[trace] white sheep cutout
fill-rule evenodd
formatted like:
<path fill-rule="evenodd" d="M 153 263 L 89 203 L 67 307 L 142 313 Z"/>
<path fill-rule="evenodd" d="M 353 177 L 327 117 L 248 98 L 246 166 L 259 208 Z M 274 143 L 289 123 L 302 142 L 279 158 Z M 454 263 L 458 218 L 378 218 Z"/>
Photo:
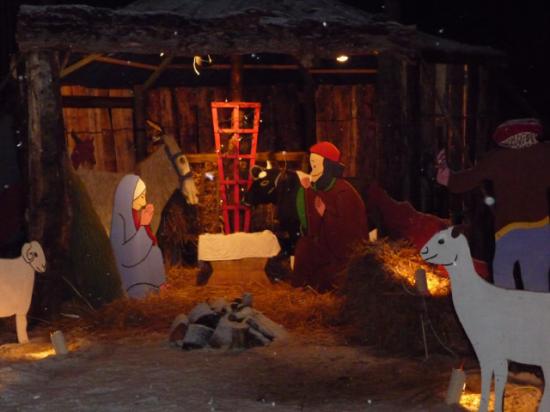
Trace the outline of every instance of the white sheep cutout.
<path fill-rule="evenodd" d="M 27 313 L 30 307 L 35 277 L 35 272 L 43 273 L 46 269 L 46 260 L 45 255 L 41 246 L 36 240 L 29 243 L 25 243 L 22 248 L 21 256 L 14 259 L 0 259 L 0 317 L 7 317 L 15 315 L 16 321 L 17 338 L 19 343 L 28 343 L 27 326 Z"/>
<path fill-rule="evenodd" d="M 537 411 L 550 411 L 550 294 L 518 290 L 510 290 L 496 287 L 483 279 L 475 271 L 467 240 L 457 229 L 451 227 L 436 234 L 421 248 L 421 256 L 426 262 L 445 266 L 450 276 L 453 302 L 457 314 L 471 342 L 479 361 L 481 369 L 481 398 L 479 411 L 487 411 L 493 374 L 495 378 L 495 412 L 502 412 L 505 386 L 508 375 L 508 361 L 513 361 L 541 366 L 545 379 L 544 392 Z"/>

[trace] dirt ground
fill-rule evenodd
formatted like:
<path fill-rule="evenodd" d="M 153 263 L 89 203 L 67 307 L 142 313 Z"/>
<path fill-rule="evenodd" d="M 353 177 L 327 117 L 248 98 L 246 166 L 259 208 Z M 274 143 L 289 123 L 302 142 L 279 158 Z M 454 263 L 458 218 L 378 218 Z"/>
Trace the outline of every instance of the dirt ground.
<path fill-rule="evenodd" d="M 0 411 L 206 411 L 244 411 L 332 411 L 427 411 L 432 412 L 477 410 L 479 399 L 479 373 L 474 359 L 466 361 L 467 386 L 460 406 L 446 406 L 443 402 L 453 363 L 451 358 L 439 354 L 427 358 L 411 359 L 387 356 L 366 347 L 316 343 L 295 335 L 287 342 L 264 347 L 237 351 L 206 349 L 186 352 L 170 345 L 165 334 L 155 333 L 137 337 L 91 339 L 66 335 L 71 352 L 67 356 L 54 356 L 46 331 L 32 330 L 30 343 L 22 345 L 15 344 L 14 333 L 0 339 Z M 505 410 L 517 412 L 535 411 L 540 396 L 541 382 L 533 373 L 510 373 Z"/>

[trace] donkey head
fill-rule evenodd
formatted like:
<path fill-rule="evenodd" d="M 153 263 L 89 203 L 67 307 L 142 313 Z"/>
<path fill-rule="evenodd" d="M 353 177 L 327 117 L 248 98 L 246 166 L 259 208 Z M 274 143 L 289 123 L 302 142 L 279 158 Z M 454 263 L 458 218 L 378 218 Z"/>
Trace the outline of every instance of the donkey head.
<path fill-rule="evenodd" d="M 198 204 L 198 190 L 195 184 L 192 171 L 188 159 L 182 152 L 179 146 L 173 136 L 166 134 L 162 135 L 162 143 L 164 143 L 164 150 L 171 162 L 178 176 L 180 183 L 180 188 L 188 204 L 193 205 Z"/>

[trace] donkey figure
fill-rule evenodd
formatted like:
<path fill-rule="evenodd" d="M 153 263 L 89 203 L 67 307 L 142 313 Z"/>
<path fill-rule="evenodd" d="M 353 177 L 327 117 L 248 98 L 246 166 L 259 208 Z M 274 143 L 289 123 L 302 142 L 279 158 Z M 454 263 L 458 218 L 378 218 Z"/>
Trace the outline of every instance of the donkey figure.
<path fill-rule="evenodd" d="M 158 228 L 162 211 L 175 190 L 180 190 L 189 206 L 198 204 L 198 193 L 189 163 L 173 136 L 164 133 L 161 137 L 162 142 L 156 150 L 145 159 L 137 164 L 133 172 L 139 175 L 147 185 L 147 200 L 154 205 L 159 212 L 154 214 L 151 226 L 155 233 Z M 126 173 L 118 173 L 85 169 L 81 167 L 76 171 L 83 182 L 90 197 L 94 208 L 98 215 L 108 235 L 110 230 L 113 201 L 116 187 Z"/>
<path fill-rule="evenodd" d="M 286 169 L 274 168 L 268 163 L 266 167 L 255 165 L 251 170 L 253 181 L 250 187 L 244 194 L 243 203 L 250 206 L 255 206 L 261 204 L 274 204 L 276 207 L 280 230 L 278 236 L 283 254 L 288 256 L 294 254 L 294 249 L 300 235 L 300 222 L 296 203 L 297 195 L 300 184 L 296 171 Z"/>

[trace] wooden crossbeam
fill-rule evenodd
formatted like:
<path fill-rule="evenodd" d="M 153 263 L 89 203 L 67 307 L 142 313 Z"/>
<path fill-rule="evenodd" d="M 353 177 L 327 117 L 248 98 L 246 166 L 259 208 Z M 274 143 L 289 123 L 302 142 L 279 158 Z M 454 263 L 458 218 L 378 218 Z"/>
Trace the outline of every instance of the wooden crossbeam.
<path fill-rule="evenodd" d="M 63 69 L 60 74 L 60 78 L 63 78 L 74 72 L 87 65 L 95 60 L 96 60 L 102 55 L 95 53 L 97 54 L 92 54 L 88 55 L 75 63 Z"/>
<path fill-rule="evenodd" d="M 309 70 L 312 74 L 376 74 L 378 70 L 369 68 L 313 68 Z M 124 60 L 105 56 L 101 56 L 95 59 L 101 62 L 117 65 L 144 69 L 154 71 L 158 70 L 160 66 Z M 249 70 L 299 70 L 300 66 L 296 64 L 245 64 L 242 69 Z M 202 70 L 231 70 L 231 64 L 213 64 L 201 67 Z M 167 69 L 185 69 L 192 70 L 192 64 L 191 62 L 187 64 L 176 63 L 178 64 L 168 64 Z"/>
<path fill-rule="evenodd" d="M 111 64 L 124 66 L 144 69 L 149 70 L 153 70 L 153 71 L 157 70 L 158 66 L 154 65 L 136 62 L 114 58 L 113 57 L 101 56 L 95 60 L 102 62 Z"/>
<path fill-rule="evenodd" d="M 170 55 L 165 58 L 157 68 L 150 76 L 145 82 L 143 85 L 143 89 L 144 91 L 148 90 L 151 86 L 153 86 L 162 73 L 166 70 L 173 59 L 175 57 L 172 55 Z"/>
<path fill-rule="evenodd" d="M 306 152 L 278 152 L 274 153 L 270 152 L 256 152 L 256 160 L 261 161 L 271 160 L 293 162 L 302 162 L 304 158 L 308 155 Z M 209 162 L 213 163 L 217 161 L 217 153 L 198 153 L 192 154 L 190 153 L 185 155 L 189 163 L 193 164 Z"/>

